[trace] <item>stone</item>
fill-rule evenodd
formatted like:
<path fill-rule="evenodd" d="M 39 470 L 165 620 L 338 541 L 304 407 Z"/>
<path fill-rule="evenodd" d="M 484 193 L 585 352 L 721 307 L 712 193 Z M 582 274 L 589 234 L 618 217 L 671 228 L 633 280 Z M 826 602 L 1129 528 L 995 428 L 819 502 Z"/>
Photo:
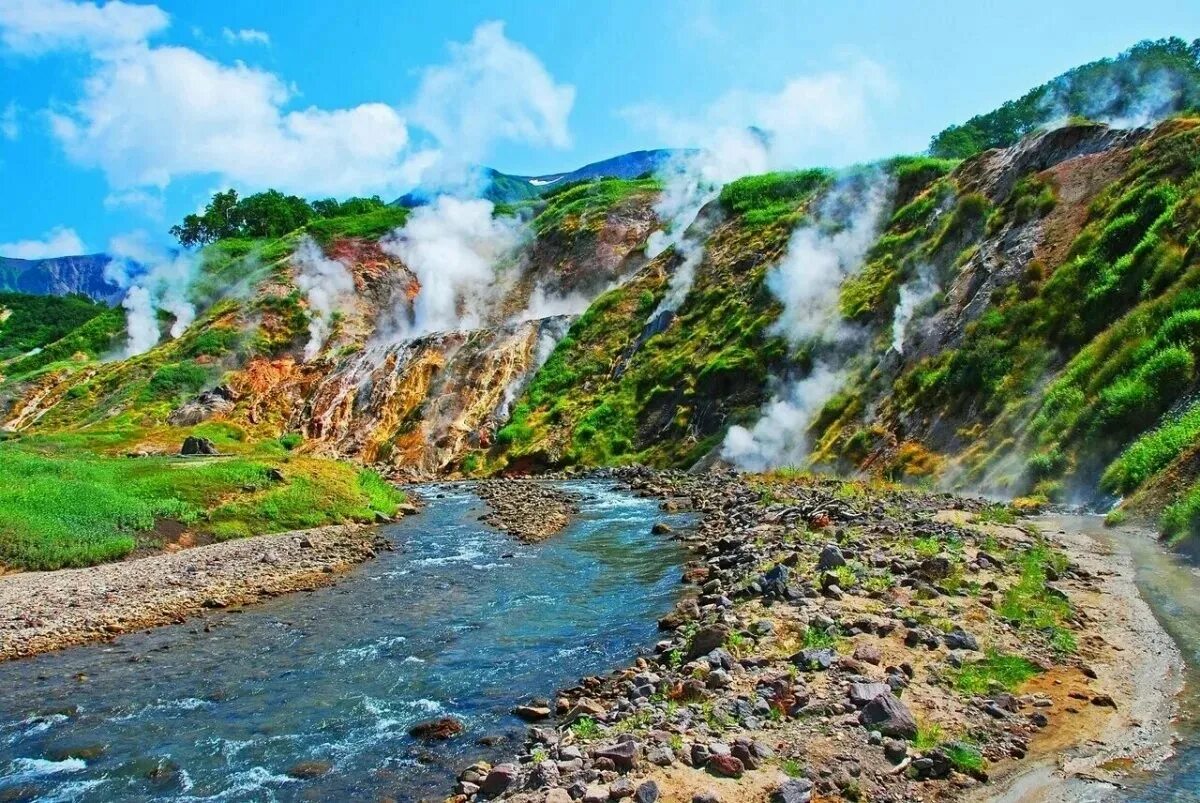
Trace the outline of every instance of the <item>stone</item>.
<path fill-rule="evenodd" d="M 684 660 L 691 661 L 706 655 L 713 650 L 722 646 L 727 642 L 730 632 L 729 628 L 723 625 L 717 625 L 709 627 L 701 628 L 694 636 Z"/>
<path fill-rule="evenodd" d="M 560 788 L 550 789 L 545 798 L 544 803 L 574 803 L 566 789 Z"/>
<path fill-rule="evenodd" d="M 771 803 L 809 803 L 812 797 L 813 782 L 806 778 L 788 779 L 771 793 Z"/>
<path fill-rule="evenodd" d="M 891 694 L 891 687 L 885 683 L 852 683 L 850 687 L 849 696 L 851 703 L 856 707 L 861 708 L 881 695 L 886 694 Z"/>
<path fill-rule="evenodd" d="M 846 561 L 841 549 L 835 544 L 827 544 L 821 551 L 818 559 L 817 568 L 819 572 L 829 571 L 837 568 L 846 565 Z"/>
<path fill-rule="evenodd" d="M 719 777 L 734 778 L 740 778 L 746 769 L 741 760 L 731 755 L 712 754 L 709 758 L 705 768 L 711 773 Z"/>
<path fill-rule="evenodd" d="M 703 791 L 693 794 L 692 803 L 722 803 L 719 797 L 715 792 L 708 790 L 710 791 Z"/>
<path fill-rule="evenodd" d="M 663 767 L 671 766 L 675 762 L 675 757 L 673 751 L 666 747 L 658 747 L 650 749 L 647 753 L 647 760 L 652 764 Z"/>
<path fill-rule="evenodd" d="M 622 778 L 613 782 L 609 787 L 609 798 L 614 801 L 632 797 L 636 789 L 633 781 L 627 778 Z"/>
<path fill-rule="evenodd" d="M 865 663 L 878 666 L 882 661 L 882 654 L 880 649 L 877 645 L 864 643 L 857 646 L 852 657 Z"/>
<path fill-rule="evenodd" d="M 518 774 L 518 769 L 515 765 L 507 763 L 497 765 L 490 770 L 480 785 L 480 793 L 486 796 L 496 796 L 508 790 L 515 780 Z"/>
<path fill-rule="evenodd" d="M 210 439 L 196 436 L 187 436 L 182 445 L 180 452 L 181 455 L 189 456 L 208 455 L 217 455 L 218 451 L 213 443 Z"/>
<path fill-rule="evenodd" d="M 609 791 L 606 786 L 598 785 L 588 786 L 582 797 L 583 803 L 606 803 L 609 799 Z"/>
<path fill-rule="evenodd" d="M 548 706 L 526 705 L 521 705 L 513 708 L 513 714 L 525 720 L 530 722 L 543 720 L 548 718 L 551 714 L 551 710 Z"/>
<path fill-rule="evenodd" d="M 894 764 L 900 763 L 907 756 L 908 746 L 905 741 L 897 739 L 886 739 L 883 745 L 885 757 Z"/>
<path fill-rule="evenodd" d="M 664 522 L 659 522 L 654 524 L 651 531 L 655 535 L 665 535 L 673 532 L 672 528 Z"/>
<path fill-rule="evenodd" d="M 637 743 L 632 741 L 626 741 L 599 748 L 592 753 L 597 758 L 608 758 L 618 770 L 627 771 L 636 768 L 639 750 Z"/>
<path fill-rule="evenodd" d="M 947 648 L 953 650 L 960 650 L 979 651 L 979 646 L 978 641 L 974 636 L 960 628 L 956 629 L 945 635 L 943 640 Z"/>
<path fill-rule="evenodd" d="M 791 657 L 791 661 L 802 669 L 812 671 L 822 671 L 827 670 L 837 661 L 837 654 L 830 648 L 812 648 L 803 650 Z"/>
<path fill-rule="evenodd" d="M 309 761 L 303 761 L 293 765 L 287 771 L 287 775 L 293 778 L 305 780 L 318 778 L 326 774 L 332 770 L 333 766 L 332 762 L 319 760 L 311 760 Z"/>
<path fill-rule="evenodd" d="M 860 723 L 870 729 L 877 730 L 884 735 L 895 738 L 912 739 L 917 735 L 917 726 L 911 711 L 897 698 L 891 692 L 877 696 L 865 705 L 859 717 Z"/>
<path fill-rule="evenodd" d="M 412 737 L 429 741 L 447 740 L 457 736 L 463 732 L 463 724 L 452 717 L 444 717 L 436 719 L 428 720 L 416 724 L 410 728 L 409 733 Z"/>
<path fill-rule="evenodd" d="M 657 784 L 653 781 L 646 781 L 639 785 L 636 789 L 633 796 L 635 803 L 656 803 L 659 799 L 660 793 Z"/>

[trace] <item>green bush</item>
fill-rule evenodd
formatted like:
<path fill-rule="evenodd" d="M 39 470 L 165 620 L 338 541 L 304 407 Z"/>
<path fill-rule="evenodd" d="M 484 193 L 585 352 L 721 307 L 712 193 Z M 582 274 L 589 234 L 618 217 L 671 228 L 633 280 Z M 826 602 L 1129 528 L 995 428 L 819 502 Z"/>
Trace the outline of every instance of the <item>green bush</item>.
<path fill-rule="evenodd" d="M 209 381 L 209 370 L 191 360 L 164 365 L 153 374 L 148 384 L 148 391 L 151 398 L 171 399 L 196 393 Z"/>
<path fill-rule="evenodd" d="M 722 206 L 730 213 L 742 216 L 748 226 L 755 227 L 768 225 L 795 212 L 800 204 L 832 180 L 831 172 L 820 169 L 811 169 L 802 171 L 777 172 L 743 177 L 722 187 L 719 199 Z"/>

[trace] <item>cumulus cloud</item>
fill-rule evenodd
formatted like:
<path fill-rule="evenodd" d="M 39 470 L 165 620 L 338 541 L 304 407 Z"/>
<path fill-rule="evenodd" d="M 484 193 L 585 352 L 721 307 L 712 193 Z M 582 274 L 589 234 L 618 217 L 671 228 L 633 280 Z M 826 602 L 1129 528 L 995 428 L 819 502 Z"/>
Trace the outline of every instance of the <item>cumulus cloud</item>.
<path fill-rule="evenodd" d="M 164 187 L 179 176 L 216 173 L 228 183 L 275 187 L 292 192 L 345 194 L 381 189 L 395 181 L 403 163 L 409 133 L 398 112 L 385 104 L 369 103 L 347 109 L 283 111 L 292 93 L 276 75 L 241 64 L 223 65 L 187 48 L 136 45 L 102 61 L 85 85 L 83 97 L 68 113 L 51 113 L 52 129 L 70 157 L 81 164 L 102 169 L 113 188 Z"/>
<path fill-rule="evenodd" d="M 103 51 L 140 42 L 165 29 L 169 23 L 169 16 L 156 5 L 133 4 L 112 0 L 101 5 L 94 2 L 72 2 L 68 0 L 0 0 L 0 43 L 12 51 L 26 55 L 37 55 L 56 50 L 70 49 L 74 50 Z"/>
<path fill-rule="evenodd" d="M 52 132 L 73 162 L 103 171 L 113 191 L 113 203 L 136 196 L 131 191 L 164 188 L 179 177 L 213 175 L 221 186 L 271 187 L 308 196 L 401 192 L 425 178 L 466 177 L 468 166 L 485 157 L 492 143 L 505 140 L 557 147 L 570 143 L 567 122 L 575 89 L 556 83 L 533 53 L 506 37 L 501 23 L 483 23 L 467 43 L 451 44 L 449 62 L 424 70 L 414 101 L 403 110 L 384 103 L 365 103 L 345 109 L 294 108 L 298 91 L 276 74 L 238 62 L 224 64 L 187 47 L 151 45 L 147 38 L 166 27 L 170 18 L 155 6 L 110 2 L 102 6 L 65 0 L 0 0 L 0 43 L 28 56 L 73 49 L 89 52 L 94 64 L 75 102 L 49 111 Z M 227 28 L 224 37 L 238 42 L 269 43 L 269 37 L 259 30 Z M 414 143 L 405 114 L 425 133 Z"/>
<path fill-rule="evenodd" d="M 230 43 L 258 44 L 266 46 L 270 45 L 270 38 L 268 33 L 259 30 L 246 28 L 237 30 L 226 27 L 222 29 L 222 35 L 225 40 Z"/>
<path fill-rule="evenodd" d="M 557 83 L 534 53 L 507 38 L 501 21 L 478 25 L 468 43 L 450 45 L 451 58 L 448 64 L 431 67 L 423 71 L 417 93 L 407 112 L 412 122 L 430 133 L 436 141 L 437 160 L 426 168 L 433 179 L 446 183 L 460 180 L 486 153 L 492 141 L 503 140 L 561 148 L 570 145 L 568 119 L 576 94 L 573 86 Z"/>
<path fill-rule="evenodd" d="M 22 259 L 36 259 L 84 254 L 87 249 L 75 229 L 59 226 L 50 230 L 40 239 L 32 239 L 0 244 L 0 256 Z"/>
<path fill-rule="evenodd" d="M 399 341 L 435 332 L 480 328 L 493 302 L 503 295 L 510 276 L 498 268 L 500 262 L 514 251 L 521 241 L 525 227 L 511 218 L 494 218 L 492 203 L 483 199 L 465 200 L 440 195 L 433 203 L 414 210 L 403 228 L 382 243 L 383 250 L 400 258 L 418 278 L 420 290 L 392 336 Z"/>
<path fill-rule="evenodd" d="M 346 304 L 355 290 L 353 277 L 345 265 L 338 260 L 327 258 L 312 237 L 304 236 L 291 260 L 296 272 L 296 285 L 305 295 L 310 314 L 309 327 L 310 338 L 305 347 L 304 360 L 311 360 L 319 354 L 330 334 L 334 314 Z"/>

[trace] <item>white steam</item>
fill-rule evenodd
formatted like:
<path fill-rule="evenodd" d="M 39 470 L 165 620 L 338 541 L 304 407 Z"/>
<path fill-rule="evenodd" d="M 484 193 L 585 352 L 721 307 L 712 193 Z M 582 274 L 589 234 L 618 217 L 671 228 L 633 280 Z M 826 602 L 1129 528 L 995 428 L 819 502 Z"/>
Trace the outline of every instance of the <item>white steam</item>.
<path fill-rule="evenodd" d="M 481 199 L 463 200 L 449 196 L 439 196 L 432 204 L 415 209 L 403 228 L 381 243 L 385 251 L 400 258 L 417 277 L 420 288 L 410 311 L 404 310 L 394 340 L 405 340 L 436 332 L 474 329 L 484 325 L 490 307 L 503 296 L 513 277 L 499 267 L 502 260 L 511 256 L 523 238 L 524 226 L 514 218 L 493 218 L 493 203 Z"/>
<path fill-rule="evenodd" d="M 1191 79 L 1174 70 L 1163 68 L 1144 71 L 1133 65 L 1116 65 L 1113 73 L 1082 90 L 1073 81 L 1065 80 L 1053 84 L 1042 101 L 1045 123 L 1043 127 L 1053 129 L 1066 125 L 1073 116 L 1080 116 L 1122 129 L 1140 128 L 1156 123 L 1181 109 L 1186 103 Z"/>
<path fill-rule="evenodd" d="M 157 313 L 162 310 L 173 318 L 169 331 L 171 338 L 180 337 L 195 320 L 196 308 L 190 297 L 190 290 L 198 272 L 198 264 L 193 256 L 184 252 L 171 253 L 154 247 L 142 232 L 112 239 L 109 250 L 113 257 L 104 269 L 104 278 L 128 290 L 121 304 L 126 311 L 127 341 L 122 356 L 127 358 L 143 353 L 157 344 L 161 337 Z"/>
<path fill-rule="evenodd" d="M 664 312 L 675 312 L 683 304 L 694 282 L 696 270 L 704 256 L 704 233 L 700 232 L 691 237 L 686 236 L 702 208 L 716 198 L 726 183 L 746 175 L 765 172 L 770 162 L 766 140 L 755 131 L 724 128 L 715 132 L 700 150 L 686 152 L 671 160 L 660 173 L 665 183 L 664 191 L 655 206 L 655 212 L 665 227 L 652 233 L 647 241 L 647 256 L 654 258 L 673 245 L 683 260 L 674 270 L 665 296 L 651 316 L 651 321 Z"/>
<path fill-rule="evenodd" d="M 305 236 L 293 256 L 292 263 L 296 271 L 295 280 L 297 287 L 304 292 L 309 310 L 309 338 L 304 351 L 304 360 L 309 361 L 316 357 L 324 346 L 330 334 L 334 314 L 340 310 L 352 296 L 355 286 L 353 277 L 342 262 L 325 257 L 319 246 L 311 237 Z"/>
<path fill-rule="evenodd" d="M 807 431 L 814 417 L 835 394 L 845 378 L 844 362 L 856 347 L 862 333 L 846 324 L 838 312 L 838 291 L 843 281 L 860 270 L 865 254 L 878 233 L 878 226 L 890 194 L 888 185 L 877 177 L 864 186 L 852 184 L 836 188 L 820 207 L 817 222 L 795 230 L 782 262 L 767 275 L 768 286 L 785 307 L 773 330 L 795 345 L 810 344 L 820 353 L 806 377 L 784 385 L 764 407 L 760 419 L 750 428 L 733 426 L 727 434 L 720 455 L 742 470 L 757 471 L 801 462 L 809 452 Z M 840 228 L 827 229 L 828 221 L 842 219 L 848 209 L 850 217 Z"/>
<path fill-rule="evenodd" d="M 935 296 L 940 289 L 930 266 L 923 264 L 919 268 L 916 277 L 902 285 L 899 292 L 899 300 L 893 314 L 892 333 L 892 350 L 903 355 L 906 332 L 918 309 Z"/>

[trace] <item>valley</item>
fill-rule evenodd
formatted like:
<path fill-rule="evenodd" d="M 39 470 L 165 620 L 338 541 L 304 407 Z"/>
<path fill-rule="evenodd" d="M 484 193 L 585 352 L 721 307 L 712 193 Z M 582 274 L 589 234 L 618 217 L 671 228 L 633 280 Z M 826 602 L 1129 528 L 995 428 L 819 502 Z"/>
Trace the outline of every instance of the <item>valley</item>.
<path fill-rule="evenodd" d="M 222 189 L 170 230 L 180 248 L 0 263 L 0 758 L 0 800 L 336 800 L 692 803 L 953 800 L 1184 800 L 1198 784 L 1196 591 L 1200 522 L 1200 46 L 1172 37 L 1076 68 L 991 111 L 934 134 L 927 151 L 834 168 L 785 162 L 771 132 L 741 127 L 724 146 L 637 151 L 566 172 L 524 177 L 473 166 L 472 189 L 310 200 L 278 190 Z"/>

